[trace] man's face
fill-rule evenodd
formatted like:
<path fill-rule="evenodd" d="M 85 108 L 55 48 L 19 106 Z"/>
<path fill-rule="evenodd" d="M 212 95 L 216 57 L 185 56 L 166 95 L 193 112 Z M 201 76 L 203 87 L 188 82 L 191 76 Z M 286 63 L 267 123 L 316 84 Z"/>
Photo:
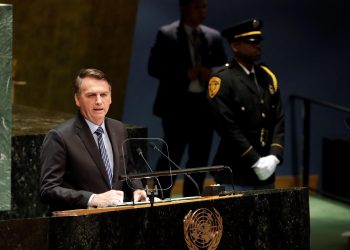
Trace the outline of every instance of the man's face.
<path fill-rule="evenodd" d="M 206 17 L 207 9 L 207 1 L 205 0 L 192 0 L 192 2 L 187 5 L 183 7 L 183 14 L 185 18 L 187 24 L 192 26 L 195 27 L 202 23 Z"/>
<path fill-rule="evenodd" d="M 236 41 L 231 44 L 231 47 L 237 59 L 237 60 L 242 61 L 246 63 L 253 63 L 260 60 L 261 56 L 261 47 L 260 42 L 254 43 L 249 42 L 242 40 L 240 41 Z"/>
<path fill-rule="evenodd" d="M 76 104 L 80 109 L 81 112 L 84 117 L 93 123 L 97 125 L 101 125 L 102 124 L 111 104 L 111 91 L 110 86 L 106 80 L 100 80 L 88 77 L 83 79 L 81 85 L 80 89 L 80 93 L 75 94 L 75 100 Z"/>

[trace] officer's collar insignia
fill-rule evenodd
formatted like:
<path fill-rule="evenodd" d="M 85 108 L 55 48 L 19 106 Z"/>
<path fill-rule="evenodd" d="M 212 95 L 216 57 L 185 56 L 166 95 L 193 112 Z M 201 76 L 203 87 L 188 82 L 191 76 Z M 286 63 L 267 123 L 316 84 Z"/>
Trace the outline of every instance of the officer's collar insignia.
<path fill-rule="evenodd" d="M 221 84 L 221 79 L 218 77 L 217 76 L 213 76 L 209 81 L 208 91 L 209 93 L 209 97 L 212 98 L 217 94 L 220 88 Z"/>

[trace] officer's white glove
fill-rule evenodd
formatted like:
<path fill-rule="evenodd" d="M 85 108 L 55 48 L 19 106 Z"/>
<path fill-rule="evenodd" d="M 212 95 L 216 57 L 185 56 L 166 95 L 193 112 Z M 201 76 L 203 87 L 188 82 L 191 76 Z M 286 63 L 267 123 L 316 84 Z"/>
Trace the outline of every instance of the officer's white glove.
<path fill-rule="evenodd" d="M 259 179 L 259 180 L 263 180 L 262 181 L 267 179 L 274 173 L 276 168 L 280 161 L 278 160 L 276 156 L 272 155 L 267 155 L 269 156 L 262 157 L 251 167 L 253 167 L 255 172 Z"/>
<path fill-rule="evenodd" d="M 258 165 L 261 159 L 260 157 L 254 164 L 254 166 L 253 164 L 251 168 L 256 168 Z"/>
<path fill-rule="evenodd" d="M 259 158 L 252 167 L 256 175 L 258 176 L 259 180 L 263 180 L 264 179 L 266 174 L 265 175 L 265 171 L 261 166 L 261 159 L 263 158 Z"/>
<path fill-rule="evenodd" d="M 263 157 L 263 159 L 262 164 L 266 164 L 266 167 L 268 170 L 269 171 L 268 176 L 266 179 L 270 177 L 275 171 L 277 166 L 280 162 L 278 158 L 276 156 L 272 155 L 267 155 L 269 156 Z"/>

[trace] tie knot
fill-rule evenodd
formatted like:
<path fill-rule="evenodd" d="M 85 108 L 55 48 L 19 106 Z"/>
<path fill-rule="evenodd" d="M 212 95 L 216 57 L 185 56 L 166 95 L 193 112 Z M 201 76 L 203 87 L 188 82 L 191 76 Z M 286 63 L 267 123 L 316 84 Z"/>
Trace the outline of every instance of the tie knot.
<path fill-rule="evenodd" d="M 104 133 L 104 131 L 102 127 L 98 127 L 95 132 L 95 134 L 100 135 Z"/>

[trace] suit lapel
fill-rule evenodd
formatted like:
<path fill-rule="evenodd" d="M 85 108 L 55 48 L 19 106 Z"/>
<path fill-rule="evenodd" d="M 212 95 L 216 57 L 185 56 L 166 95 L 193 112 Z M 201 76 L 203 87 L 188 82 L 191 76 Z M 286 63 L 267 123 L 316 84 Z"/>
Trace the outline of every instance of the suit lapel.
<path fill-rule="evenodd" d="M 188 38 L 184 27 L 183 24 L 180 24 L 177 30 L 177 38 L 179 46 L 179 51 L 180 53 L 184 53 L 184 60 L 186 67 L 188 67 L 192 65 L 190 50 L 188 42 Z"/>
<path fill-rule="evenodd" d="M 76 132 L 80 138 L 85 147 L 93 160 L 100 171 L 101 175 L 102 175 L 104 180 L 109 187 L 109 180 L 106 169 L 97 145 L 90 130 L 83 117 L 79 114 L 78 115 L 76 121 Z"/>
<path fill-rule="evenodd" d="M 258 90 L 254 81 L 251 79 L 249 77 L 245 72 L 240 72 L 239 76 L 238 77 L 240 82 L 248 88 L 250 92 L 251 92 L 255 95 L 259 95 Z"/>
<path fill-rule="evenodd" d="M 254 81 L 248 76 L 237 62 L 235 62 L 235 66 L 236 72 L 232 72 L 232 77 L 233 79 L 237 77 L 238 77 L 239 81 L 248 88 L 250 92 L 251 92 L 255 95 L 259 95 L 259 93 L 256 85 Z"/>

